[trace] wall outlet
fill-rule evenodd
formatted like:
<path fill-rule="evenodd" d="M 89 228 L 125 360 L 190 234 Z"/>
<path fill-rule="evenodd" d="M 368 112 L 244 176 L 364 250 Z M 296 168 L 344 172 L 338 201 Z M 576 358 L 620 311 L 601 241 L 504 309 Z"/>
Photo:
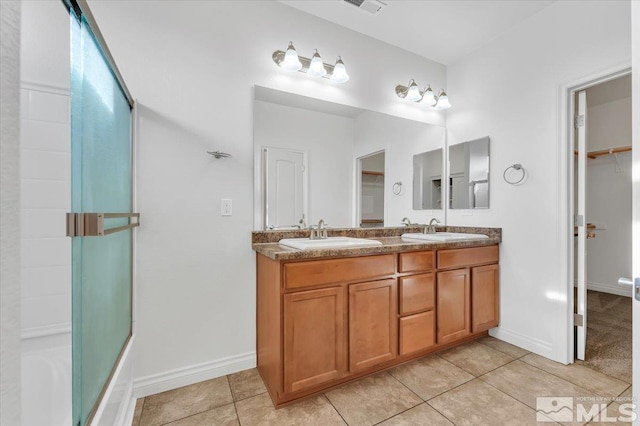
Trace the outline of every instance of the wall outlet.
<path fill-rule="evenodd" d="M 221 216 L 232 216 L 232 199 L 221 199 Z"/>

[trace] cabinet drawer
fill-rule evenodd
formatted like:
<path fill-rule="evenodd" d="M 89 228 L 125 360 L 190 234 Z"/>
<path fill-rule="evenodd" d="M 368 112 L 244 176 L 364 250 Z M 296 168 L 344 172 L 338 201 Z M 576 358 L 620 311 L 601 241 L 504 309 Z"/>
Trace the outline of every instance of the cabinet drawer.
<path fill-rule="evenodd" d="M 399 315 L 406 315 L 431 309 L 435 306 L 435 277 L 434 273 L 427 273 L 418 275 L 403 277 L 399 278 Z"/>
<path fill-rule="evenodd" d="M 288 263 L 283 266 L 285 288 L 289 289 L 309 286 L 352 281 L 369 280 L 378 277 L 393 275 L 395 271 L 395 259 L 393 254 L 388 255 L 370 256 L 352 258 L 330 259 Z"/>
<path fill-rule="evenodd" d="M 399 253 L 399 272 L 415 272 L 432 270 L 435 266 L 435 253 L 432 251 L 428 251 L 424 252 L 419 252 Z"/>
<path fill-rule="evenodd" d="M 435 344 L 435 315 L 433 311 L 428 311 L 399 319 L 399 354 L 402 355 L 408 354 L 431 347 Z"/>
<path fill-rule="evenodd" d="M 478 247 L 471 248 L 444 250 L 438 251 L 438 268 L 451 268 L 469 266 L 490 263 L 497 263 L 499 259 L 499 250 L 497 245 L 492 246 Z"/>

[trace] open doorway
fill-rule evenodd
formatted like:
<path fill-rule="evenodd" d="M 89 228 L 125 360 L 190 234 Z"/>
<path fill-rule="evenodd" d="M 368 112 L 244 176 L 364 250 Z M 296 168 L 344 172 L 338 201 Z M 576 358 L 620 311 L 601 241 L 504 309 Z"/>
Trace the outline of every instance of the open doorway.
<path fill-rule="evenodd" d="M 632 122 L 631 75 L 627 72 L 610 79 L 580 88 L 572 92 L 575 115 L 573 174 L 574 178 L 573 201 L 575 214 L 573 267 L 575 280 L 574 305 L 576 324 L 574 342 L 576 359 L 584 361 L 584 365 L 630 384 L 632 376 L 632 293 L 629 288 L 618 285 L 618 278 L 632 276 L 631 248 L 632 244 L 632 183 L 631 166 Z"/>
<path fill-rule="evenodd" d="M 357 159 L 357 177 L 358 187 L 357 202 L 358 206 L 357 211 L 357 222 L 359 227 L 366 228 L 383 227 L 385 215 L 385 150 L 362 156 Z"/>

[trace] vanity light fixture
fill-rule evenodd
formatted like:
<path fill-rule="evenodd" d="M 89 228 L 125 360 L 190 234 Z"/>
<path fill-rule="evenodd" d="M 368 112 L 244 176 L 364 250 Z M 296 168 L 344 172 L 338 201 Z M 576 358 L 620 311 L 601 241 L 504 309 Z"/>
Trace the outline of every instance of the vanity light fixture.
<path fill-rule="evenodd" d="M 272 58 L 275 63 L 282 68 L 288 71 L 297 71 L 305 73 L 313 77 L 324 77 L 335 83 L 343 83 L 349 81 L 349 76 L 346 71 L 344 63 L 339 56 L 334 66 L 323 62 L 321 57 L 316 48 L 311 59 L 299 56 L 298 55 L 291 41 L 286 51 L 277 50 L 272 54 Z"/>
<path fill-rule="evenodd" d="M 408 86 L 398 85 L 395 89 L 397 96 L 404 99 L 438 109 L 447 109 L 451 107 L 451 104 L 445 91 L 442 88 L 437 97 L 434 93 L 429 84 L 423 91 L 420 91 L 416 82 L 412 78 L 409 82 Z"/>

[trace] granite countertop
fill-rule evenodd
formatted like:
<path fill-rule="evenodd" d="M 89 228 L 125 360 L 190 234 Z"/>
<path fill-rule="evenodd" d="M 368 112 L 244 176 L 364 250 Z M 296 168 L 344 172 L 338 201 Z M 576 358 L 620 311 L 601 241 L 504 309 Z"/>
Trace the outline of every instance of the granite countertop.
<path fill-rule="evenodd" d="M 501 228 L 496 228 L 439 227 L 438 231 L 475 233 L 489 235 L 488 239 L 469 240 L 445 242 L 415 241 L 406 241 L 401 238 L 401 234 L 407 232 L 421 232 L 411 228 L 388 228 L 373 230 L 351 229 L 329 230 L 329 236 L 351 236 L 359 238 L 366 238 L 379 241 L 383 244 L 367 247 L 335 248 L 328 248 L 312 250 L 299 250 L 280 245 L 276 242 L 283 238 L 308 238 L 308 231 L 292 231 L 258 231 L 253 233 L 252 240 L 252 249 L 257 252 L 274 260 L 290 260 L 345 256 L 346 257 L 423 250 L 431 250 L 474 247 L 494 245 L 501 243 Z"/>

